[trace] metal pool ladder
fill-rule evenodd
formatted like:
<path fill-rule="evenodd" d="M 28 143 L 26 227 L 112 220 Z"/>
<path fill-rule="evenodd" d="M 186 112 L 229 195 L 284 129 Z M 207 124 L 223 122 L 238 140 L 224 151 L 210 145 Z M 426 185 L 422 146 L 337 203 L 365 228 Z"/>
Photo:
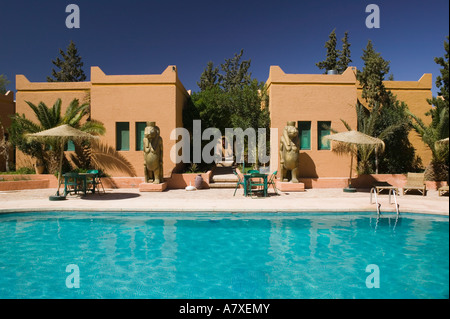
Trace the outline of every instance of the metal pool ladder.
<path fill-rule="evenodd" d="M 381 205 L 378 201 L 377 194 L 377 192 L 375 188 L 372 188 L 370 191 L 370 204 L 373 204 L 372 197 L 372 192 L 375 196 L 376 205 L 377 211 L 377 215 L 381 214 L 380 213 L 380 209 Z"/>
<path fill-rule="evenodd" d="M 400 214 L 399 209 L 399 205 L 397 201 L 396 194 L 396 189 L 389 189 L 389 204 L 391 204 L 391 192 L 392 192 L 394 199 L 397 216 L 398 215 Z"/>
<path fill-rule="evenodd" d="M 373 204 L 372 196 L 372 192 L 375 196 L 375 200 L 377 207 L 377 215 L 380 215 L 381 211 L 380 210 L 381 205 L 378 201 L 377 192 L 375 187 L 373 187 L 370 191 L 370 203 Z M 396 194 L 396 190 L 394 189 L 389 189 L 389 204 L 393 204 L 391 202 L 391 192 L 392 192 L 394 199 L 395 206 L 396 210 L 397 216 L 400 214 L 399 209 L 399 205 L 397 201 Z"/>

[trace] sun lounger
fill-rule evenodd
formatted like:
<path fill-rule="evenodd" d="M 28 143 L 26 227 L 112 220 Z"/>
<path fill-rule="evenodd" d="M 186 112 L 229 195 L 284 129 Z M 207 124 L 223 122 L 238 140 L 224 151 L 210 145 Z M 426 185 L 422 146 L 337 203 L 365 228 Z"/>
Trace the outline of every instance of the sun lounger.
<path fill-rule="evenodd" d="M 448 186 L 443 186 L 438 189 L 438 195 L 441 196 L 446 193 L 448 194 L 449 192 L 449 186 L 447 185 Z"/>
<path fill-rule="evenodd" d="M 407 176 L 407 180 L 405 185 L 403 188 L 403 195 L 407 193 L 408 191 L 413 190 L 417 190 L 422 193 L 423 196 L 426 196 L 426 185 L 424 181 L 424 173 L 408 173 Z"/>
<path fill-rule="evenodd" d="M 399 188 L 390 184 L 386 182 L 375 182 L 373 186 L 376 190 L 377 194 L 384 190 L 391 190 L 389 189 L 395 190 L 398 195 L 399 193 Z"/>

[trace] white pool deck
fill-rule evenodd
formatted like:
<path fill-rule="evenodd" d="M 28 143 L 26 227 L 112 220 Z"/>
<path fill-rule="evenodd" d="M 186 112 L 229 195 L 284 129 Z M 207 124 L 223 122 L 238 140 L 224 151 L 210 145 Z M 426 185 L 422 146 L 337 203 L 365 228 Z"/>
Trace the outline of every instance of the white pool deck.
<path fill-rule="evenodd" d="M 312 212 L 323 211 L 346 212 L 376 212 L 376 204 L 370 204 L 370 194 L 368 190 L 362 190 L 355 193 L 346 193 L 341 189 L 308 189 L 304 192 L 282 193 L 276 196 L 271 189 L 269 197 L 244 197 L 242 188 L 233 197 L 234 189 L 213 189 L 190 191 L 182 190 L 170 190 L 162 192 L 141 192 L 137 189 L 107 189 L 105 195 L 89 194 L 85 196 L 75 195 L 69 195 L 65 201 L 50 201 L 49 196 L 54 195 L 57 189 L 40 189 L 35 190 L 8 191 L 0 192 L 0 213 L 36 211 L 120 211 L 141 212 L 145 211 L 154 212 L 293 212 Z M 449 216 L 449 196 L 439 197 L 436 190 L 429 190 L 427 196 L 411 194 L 397 197 L 401 212 L 438 214 Z M 381 205 L 381 212 L 395 212 L 395 206 L 389 203 L 387 194 L 380 194 L 378 198 Z"/>

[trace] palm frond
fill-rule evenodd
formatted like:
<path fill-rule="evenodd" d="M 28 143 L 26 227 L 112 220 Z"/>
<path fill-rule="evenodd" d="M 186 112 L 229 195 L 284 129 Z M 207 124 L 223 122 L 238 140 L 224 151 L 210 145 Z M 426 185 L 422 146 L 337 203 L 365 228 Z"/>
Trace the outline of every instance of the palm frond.
<path fill-rule="evenodd" d="M 120 171 L 125 173 L 131 176 L 136 176 L 136 172 L 134 168 L 127 158 L 125 157 L 113 147 L 104 143 L 94 141 L 91 144 L 92 149 L 91 156 L 91 165 L 104 171 Z"/>
<path fill-rule="evenodd" d="M 106 132 L 106 130 L 102 122 L 95 120 L 91 120 L 86 122 L 80 127 L 80 130 L 93 135 L 104 135 Z"/>

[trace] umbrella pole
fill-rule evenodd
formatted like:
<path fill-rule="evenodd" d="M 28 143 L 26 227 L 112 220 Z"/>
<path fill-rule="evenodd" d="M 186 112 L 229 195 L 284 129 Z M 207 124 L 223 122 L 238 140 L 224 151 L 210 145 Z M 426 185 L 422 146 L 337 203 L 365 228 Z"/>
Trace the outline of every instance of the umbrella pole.
<path fill-rule="evenodd" d="M 353 154 L 351 154 L 351 160 L 350 171 L 348 183 L 348 188 L 352 187 L 351 186 L 352 171 L 353 163 Z"/>
<path fill-rule="evenodd" d="M 350 172 L 348 181 L 348 185 L 346 189 L 345 187 L 343 190 L 345 192 L 356 192 L 356 189 L 352 187 L 351 183 L 352 175 L 353 161 L 353 157 L 354 155 L 352 151 L 351 153 L 351 159 Z"/>
<path fill-rule="evenodd" d="M 61 146 L 61 153 L 59 166 L 58 179 L 58 187 L 56 195 L 59 196 L 59 190 L 60 188 L 62 167 L 64 152 L 64 143 L 65 145 L 64 141 Z"/>

